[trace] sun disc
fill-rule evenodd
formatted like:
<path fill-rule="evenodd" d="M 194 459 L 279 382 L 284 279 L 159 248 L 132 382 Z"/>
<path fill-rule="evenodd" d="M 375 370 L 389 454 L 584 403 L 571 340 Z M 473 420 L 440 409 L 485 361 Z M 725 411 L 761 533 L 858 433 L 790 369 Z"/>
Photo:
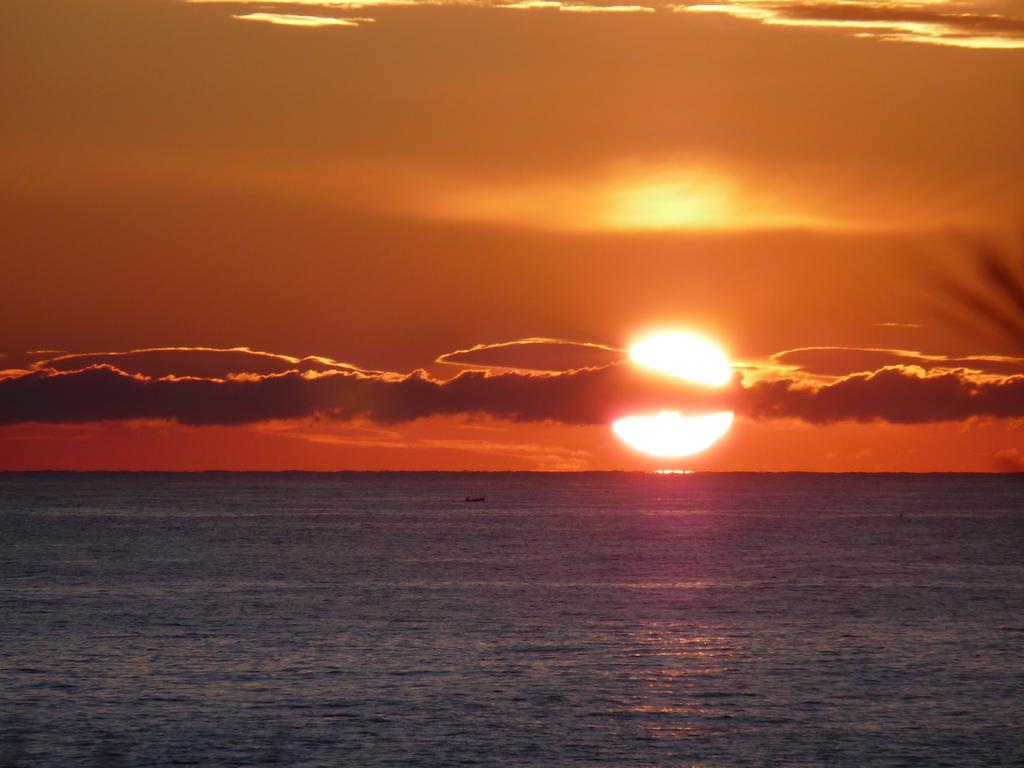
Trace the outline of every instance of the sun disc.
<path fill-rule="evenodd" d="M 732 367 L 725 353 L 714 344 L 698 336 L 680 332 L 667 332 L 649 336 L 635 343 L 629 351 L 630 357 L 637 364 L 706 386 L 717 387 L 725 385 L 732 378 Z"/>
<path fill-rule="evenodd" d="M 726 433 L 732 424 L 734 416 L 732 412 L 720 412 L 695 416 L 686 416 L 674 411 L 663 411 L 653 416 L 629 416 L 614 422 L 612 426 L 616 434 L 630 447 L 651 455 L 668 458 L 685 456 L 705 450 Z"/>

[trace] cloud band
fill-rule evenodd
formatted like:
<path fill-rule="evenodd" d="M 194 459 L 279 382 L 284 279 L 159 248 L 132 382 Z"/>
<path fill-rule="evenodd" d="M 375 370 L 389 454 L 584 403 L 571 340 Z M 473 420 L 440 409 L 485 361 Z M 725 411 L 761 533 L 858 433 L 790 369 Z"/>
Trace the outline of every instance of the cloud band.
<path fill-rule="evenodd" d="M 798 373 L 744 383 L 738 376 L 723 390 L 710 390 L 651 374 L 621 363 L 554 373 L 467 370 L 448 380 L 437 379 L 420 370 L 406 375 L 343 368 L 331 361 L 323 369 L 260 373 L 234 373 L 219 378 L 190 375 L 155 376 L 102 363 L 65 371 L 43 365 L 33 370 L 11 372 L 0 381 L 0 425 L 33 422 L 58 423 L 156 419 L 191 425 L 238 425 L 272 420 L 322 418 L 397 423 L 438 415 L 485 415 L 505 420 L 575 424 L 608 424 L 624 415 L 670 409 L 693 413 L 727 409 L 752 420 L 791 418 L 815 424 L 881 421 L 906 424 L 964 420 L 973 417 L 1024 418 L 1024 375 L 981 375 L 965 369 L 927 371 L 918 365 L 897 365 L 825 380 Z"/>

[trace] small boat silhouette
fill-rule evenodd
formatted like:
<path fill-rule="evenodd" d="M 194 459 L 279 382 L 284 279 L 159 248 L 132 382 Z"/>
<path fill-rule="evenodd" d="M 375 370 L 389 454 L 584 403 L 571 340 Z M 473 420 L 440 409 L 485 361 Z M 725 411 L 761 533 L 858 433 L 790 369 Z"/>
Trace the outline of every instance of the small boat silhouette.
<path fill-rule="evenodd" d="M 470 497 L 465 497 L 465 502 L 484 502 L 486 498 L 485 496 L 475 497 Z"/>

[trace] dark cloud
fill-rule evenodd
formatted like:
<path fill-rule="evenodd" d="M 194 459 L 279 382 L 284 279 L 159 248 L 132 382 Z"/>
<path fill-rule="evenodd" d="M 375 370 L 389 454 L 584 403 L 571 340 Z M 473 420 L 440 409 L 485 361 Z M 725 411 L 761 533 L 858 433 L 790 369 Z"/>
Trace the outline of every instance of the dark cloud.
<path fill-rule="evenodd" d="M 913 424 L 963 420 L 974 417 L 1017 418 L 1024 417 L 1024 376 L 994 377 L 976 377 L 963 370 L 930 373 L 917 366 L 890 366 L 876 371 L 854 374 L 820 386 L 812 386 L 793 378 L 758 382 L 744 388 L 736 404 L 738 413 L 753 419 L 793 418 L 816 424 L 824 424 L 845 421 L 865 422 L 880 421 L 898 424 Z"/>
<path fill-rule="evenodd" d="M 127 373 L 157 378 L 172 376 L 182 377 L 225 378 L 231 375 L 248 374 L 267 375 L 292 371 L 361 370 L 354 366 L 322 357 L 310 357 L 302 358 L 253 350 L 248 348 L 162 347 L 118 352 L 67 354 L 34 363 L 32 368 L 72 371 L 92 366 L 108 365 Z"/>
<path fill-rule="evenodd" d="M 845 376 L 850 374 L 877 370 L 887 366 L 914 365 L 933 370 L 967 369 L 984 373 L 1007 375 L 1024 374 L 1024 358 L 1001 356 L 976 356 L 952 357 L 940 355 L 929 355 L 909 350 L 845 347 L 807 347 L 780 352 L 772 356 L 772 360 L 783 365 L 794 366 L 809 374 L 829 376 Z"/>
<path fill-rule="evenodd" d="M 714 393 L 620 365 L 554 374 L 464 372 L 443 382 L 420 371 L 407 375 L 336 371 L 316 374 L 290 373 L 227 379 L 183 378 L 153 378 L 129 374 L 107 364 L 70 372 L 38 371 L 0 381 L 0 423 L 37 422 L 81 422 L 126 419 L 171 419 L 191 425 L 223 425 L 320 416 L 338 419 L 366 418 L 381 423 L 395 423 L 440 414 L 487 414 L 501 419 L 589 424 L 607 423 L 627 413 L 656 408 L 691 409 L 718 397 Z"/>
<path fill-rule="evenodd" d="M 130 373 L 106 363 L 69 371 L 51 368 L 14 374 L 0 381 L 0 425 L 29 422 L 70 423 L 116 420 L 167 419 L 190 425 L 232 425 L 274 420 L 321 418 L 398 423 L 435 415 L 480 414 L 515 421 L 551 421 L 570 424 L 607 424 L 625 415 L 671 409 L 694 413 L 728 409 L 750 419 L 796 418 L 811 423 L 883 421 L 904 424 L 961 420 L 977 416 L 1024 418 L 1024 376 L 981 376 L 965 370 L 928 370 L 902 364 L 822 382 L 802 374 L 742 383 L 738 377 L 722 390 L 710 390 L 618 363 L 558 373 L 465 371 L 445 381 L 419 371 L 406 375 L 349 370 L 303 371 L 210 378 L 192 376 L 157 377 Z"/>

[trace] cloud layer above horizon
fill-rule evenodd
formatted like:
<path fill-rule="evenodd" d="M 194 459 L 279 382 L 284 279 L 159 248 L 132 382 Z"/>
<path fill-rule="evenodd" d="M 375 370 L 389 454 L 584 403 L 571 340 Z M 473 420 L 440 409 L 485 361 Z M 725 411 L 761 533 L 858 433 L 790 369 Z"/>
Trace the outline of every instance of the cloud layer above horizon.
<path fill-rule="evenodd" d="M 950 365 L 942 359 L 932 368 L 921 367 L 926 358 L 835 376 L 804 372 L 792 364 L 759 371 L 751 366 L 722 391 L 709 390 L 638 370 L 623 362 L 545 372 L 503 365 L 464 370 L 445 380 L 421 370 L 405 374 L 365 370 L 324 357 L 297 358 L 245 349 L 172 348 L 85 355 L 63 355 L 2 373 L 0 380 L 0 423 L 78 423 L 123 420 L 166 420 L 188 425 L 236 425 L 295 419 L 367 420 L 385 425 L 442 415 L 489 416 L 499 420 L 587 425 L 608 424 L 624 415 L 671 409 L 686 413 L 728 408 L 747 420 L 796 419 L 812 424 L 880 421 L 897 425 L 967 420 L 973 417 L 1024 419 L 1024 373 L 994 374 Z M 1004 364 L 1023 365 L 1021 360 L 1001 359 Z M 552 345 L 558 340 L 520 341 Z"/>

